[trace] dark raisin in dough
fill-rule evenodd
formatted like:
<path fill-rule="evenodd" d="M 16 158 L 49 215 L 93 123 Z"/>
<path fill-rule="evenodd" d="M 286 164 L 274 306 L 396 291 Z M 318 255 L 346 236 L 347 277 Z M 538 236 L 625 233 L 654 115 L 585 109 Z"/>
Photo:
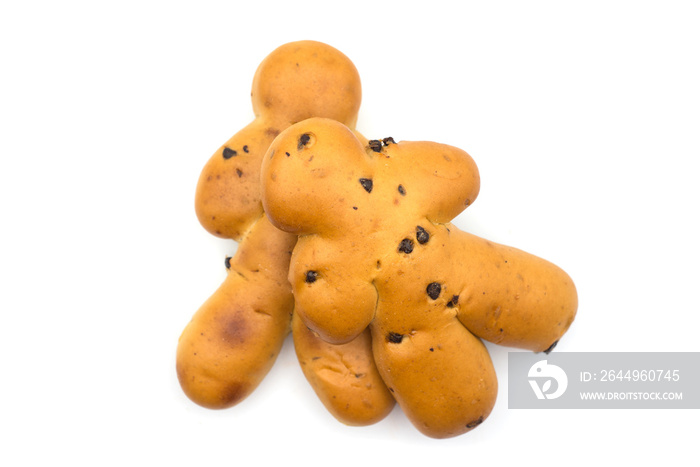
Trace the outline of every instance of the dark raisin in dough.
<path fill-rule="evenodd" d="M 368 143 L 369 148 L 378 153 L 381 152 L 382 144 L 382 142 L 378 140 L 370 140 Z"/>
<path fill-rule="evenodd" d="M 404 336 L 400 334 L 392 332 L 390 332 L 387 336 L 387 341 L 391 343 L 401 343 Z"/>
<path fill-rule="evenodd" d="M 363 188 L 370 194 L 373 188 L 373 183 L 371 179 L 361 178 L 359 181 Z"/>
<path fill-rule="evenodd" d="M 409 238 L 404 238 L 400 243 L 398 249 L 399 252 L 403 252 L 404 253 L 409 254 L 413 251 L 414 247 L 414 245 L 413 241 Z"/>
<path fill-rule="evenodd" d="M 473 428 L 479 425 L 483 422 L 483 416 L 480 416 L 478 419 L 468 423 L 466 426 L 466 428 Z"/>
<path fill-rule="evenodd" d="M 313 283 L 317 280 L 318 276 L 318 273 L 315 271 L 307 271 L 305 279 L 306 284 L 307 283 Z"/>
<path fill-rule="evenodd" d="M 451 308 L 455 307 L 458 303 L 459 297 L 458 295 L 453 295 L 452 299 L 447 303 L 447 307 Z"/>
<path fill-rule="evenodd" d="M 441 286 L 438 282 L 433 282 L 428 285 L 426 291 L 429 297 L 434 300 L 438 298 L 441 292 Z"/>
<path fill-rule="evenodd" d="M 549 354 L 556 346 L 558 344 L 558 340 L 557 340 L 548 348 L 544 351 L 545 354 Z"/>
<path fill-rule="evenodd" d="M 422 227 L 417 225 L 416 230 L 416 236 L 417 240 L 420 244 L 424 244 L 428 242 L 430 238 L 430 234 Z"/>
<path fill-rule="evenodd" d="M 309 134 L 305 133 L 300 136 L 298 143 L 298 149 L 300 150 L 307 144 L 308 144 L 311 138 Z"/>

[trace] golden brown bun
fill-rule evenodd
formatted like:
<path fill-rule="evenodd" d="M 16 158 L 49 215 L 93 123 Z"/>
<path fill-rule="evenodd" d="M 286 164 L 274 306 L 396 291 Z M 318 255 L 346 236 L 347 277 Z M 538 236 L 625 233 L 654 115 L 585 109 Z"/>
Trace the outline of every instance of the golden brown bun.
<path fill-rule="evenodd" d="M 325 342 L 306 326 L 296 313 L 292 322 L 292 332 L 294 344 L 303 373 L 328 411 L 342 423 L 353 426 L 360 426 L 372 424 L 381 420 L 393 409 L 395 402 L 380 375 L 372 358 L 367 358 L 367 349 L 371 349 L 372 344 L 370 330 L 366 330 L 353 340 L 346 344 L 336 345 Z"/>
<path fill-rule="evenodd" d="M 359 74 L 352 62 L 340 52 L 324 43 L 308 40 L 289 43 L 281 46 L 265 58 L 256 71 L 253 82 L 251 96 L 255 115 L 284 127 L 311 117 L 324 117 L 341 122 L 354 129 L 361 102 L 361 84 Z"/>
<path fill-rule="evenodd" d="M 360 142 L 346 126 L 328 119 L 312 118 L 286 129 L 272 144 L 262 165 L 263 203 L 272 223 L 284 230 L 300 234 L 289 271 L 299 317 L 323 339 L 336 344 L 352 340 L 369 326 L 373 337 L 373 351 L 379 372 L 401 407 L 419 430 L 431 437 L 450 437 L 466 432 L 485 420 L 495 403 L 497 383 L 488 353 L 478 337 L 535 351 L 546 351 L 562 336 L 576 316 L 577 291 L 568 275 L 555 265 L 517 249 L 497 245 L 456 229 L 449 221 L 475 200 L 479 190 L 478 169 L 470 156 L 458 148 L 430 142 Z"/>
<path fill-rule="evenodd" d="M 257 387 L 272 366 L 290 329 L 290 323 L 294 302 L 289 283 L 286 276 L 291 251 L 297 238 L 275 228 L 263 216 L 241 242 L 235 255 L 230 259 L 227 277 L 215 293 L 203 304 L 183 331 L 178 343 L 176 363 L 177 373 L 181 386 L 188 397 L 199 405 L 214 409 L 228 408 L 243 400 Z"/>
<path fill-rule="evenodd" d="M 297 236 L 273 228 L 263 211 L 260 198 L 260 166 L 263 155 L 276 135 L 295 121 L 315 115 L 329 116 L 354 126 L 361 97 L 359 75 L 350 60 L 334 48 L 318 42 L 302 41 L 284 45 L 271 53 L 258 68 L 254 80 L 252 97 L 256 119 L 224 144 L 209 160 L 201 173 L 195 197 L 196 212 L 201 223 L 211 234 L 240 241 L 237 253 L 229 262 L 230 271 L 225 281 L 199 310 L 181 335 L 177 351 L 177 373 L 184 392 L 196 403 L 209 408 L 227 408 L 241 401 L 254 390 L 271 368 L 290 329 L 294 303 L 290 285 L 287 279 L 290 255 Z M 304 328 L 302 336 L 295 336 L 300 362 L 321 361 L 326 362 L 351 361 L 366 374 L 361 379 L 371 385 L 334 385 L 323 375 L 315 375 L 310 364 L 304 368 L 304 373 L 316 392 L 336 418 L 347 424 L 358 425 L 373 423 L 384 417 L 395 404 L 374 367 L 370 341 L 364 334 L 345 346 L 332 346 L 323 342 Z M 367 141 L 357 134 L 359 141 Z"/>
<path fill-rule="evenodd" d="M 202 226 L 213 235 L 238 240 L 264 212 L 260 202 L 260 166 L 263 155 L 274 138 L 289 125 L 314 116 L 332 118 L 354 128 L 361 101 L 361 85 L 359 75 L 353 63 L 338 50 L 321 42 L 299 41 L 283 45 L 271 52 L 259 66 L 254 76 L 251 97 L 255 114 L 255 120 L 232 137 L 213 154 L 201 173 L 196 190 L 195 211 Z"/>

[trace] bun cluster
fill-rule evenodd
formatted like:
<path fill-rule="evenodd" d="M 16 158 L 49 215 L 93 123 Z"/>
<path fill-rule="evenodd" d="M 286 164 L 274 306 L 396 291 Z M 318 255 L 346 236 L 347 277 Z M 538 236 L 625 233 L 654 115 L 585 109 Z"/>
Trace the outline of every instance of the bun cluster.
<path fill-rule="evenodd" d="M 185 392 L 197 404 L 213 408 L 228 408 L 245 398 L 269 372 L 287 334 L 291 332 L 302 370 L 322 402 L 339 421 L 352 425 L 367 425 L 383 419 L 397 403 L 418 430 L 433 438 L 453 437 L 472 430 L 486 420 L 494 406 L 498 390 L 495 370 L 483 341 L 538 352 L 550 352 L 575 319 L 578 294 L 571 278 L 556 265 L 521 250 L 491 242 L 453 226 L 452 220 L 475 201 L 481 188 L 477 165 L 468 153 L 455 147 L 428 141 L 396 141 L 391 137 L 369 140 L 355 130 L 361 95 L 359 75 L 348 58 L 328 45 L 307 40 L 283 45 L 264 60 L 255 74 L 252 96 L 256 119 L 222 146 L 204 167 L 196 190 L 196 210 L 200 223 L 212 234 L 239 242 L 235 257 L 227 259 L 228 278 L 196 314 L 179 339 L 177 358 L 178 377 Z"/>

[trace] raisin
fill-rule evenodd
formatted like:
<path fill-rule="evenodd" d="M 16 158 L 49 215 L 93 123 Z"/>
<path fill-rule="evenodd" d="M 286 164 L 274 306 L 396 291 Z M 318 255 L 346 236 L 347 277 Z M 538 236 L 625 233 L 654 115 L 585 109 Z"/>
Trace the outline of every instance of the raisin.
<path fill-rule="evenodd" d="M 315 271 L 307 271 L 305 278 L 305 282 L 308 283 L 313 283 L 317 280 L 318 276 L 318 273 Z"/>
<path fill-rule="evenodd" d="M 473 421 L 466 424 L 466 428 L 473 428 L 483 423 L 483 416 L 480 416 L 478 419 Z"/>
<path fill-rule="evenodd" d="M 360 178 L 359 181 L 363 188 L 370 194 L 373 188 L 373 183 L 371 179 L 364 178 Z"/>
<path fill-rule="evenodd" d="M 381 150 L 382 146 L 382 142 L 378 140 L 370 140 L 368 143 L 369 148 L 375 152 L 379 153 Z"/>
<path fill-rule="evenodd" d="M 447 303 L 447 307 L 451 308 L 455 307 L 458 303 L 459 297 L 458 295 L 453 295 L 452 299 Z"/>
<path fill-rule="evenodd" d="M 545 350 L 544 351 L 545 354 L 549 354 L 556 346 L 558 344 L 558 340 L 556 340 L 552 345 Z"/>
<path fill-rule="evenodd" d="M 409 238 L 404 238 L 400 243 L 398 249 L 399 252 L 403 252 L 404 253 L 409 254 L 413 251 L 414 247 L 414 245 L 413 241 Z"/>
<path fill-rule="evenodd" d="M 387 336 L 387 341 L 391 343 L 401 343 L 404 336 L 401 334 L 396 333 L 392 332 L 389 332 Z"/>
<path fill-rule="evenodd" d="M 226 257 L 225 260 L 225 265 L 226 269 L 230 269 L 231 265 L 230 260 L 231 262 L 232 257 Z"/>
<path fill-rule="evenodd" d="M 298 149 L 301 150 L 304 146 L 308 144 L 311 138 L 309 134 L 305 133 L 300 136 L 300 137 L 298 141 Z"/>
<path fill-rule="evenodd" d="M 290 153 L 289 152 L 285 152 L 285 155 L 288 157 L 290 157 Z"/>
<path fill-rule="evenodd" d="M 399 193 L 403 196 L 407 195 L 406 194 L 406 191 L 403 185 L 399 185 L 398 188 Z"/>
<path fill-rule="evenodd" d="M 386 137 L 388 138 L 384 138 L 382 141 L 385 146 L 387 146 L 390 144 L 396 144 L 393 138 L 391 137 Z"/>
<path fill-rule="evenodd" d="M 438 298 L 441 292 L 441 287 L 440 283 L 434 282 L 432 283 L 431 283 L 427 286 L 426 291 L 429 297 L 434 300 Z"/>
<path fill-rule="evenodd" d="M 249 153 L 249 150 L 247 145 L 245 145 L 243 146 L 243 150 L 245 153 Z"/>
<path fill-rule="evenodd" d="M 223 151 L 223 155 L 224 159 L 229 159 L 236 156 L 237 154 L 238 153 L 234 150 L 227 147 L 225 147 Z"/>
<path fill-rule="evenodd" d="M 242 177 L 243 173 L 240 169 L 238 169 L 237 167 L 236 172 L 239 178 Z"/>
<path fill-rule="evenodd" d="M 416 230 L 416 236 L 417 240 L 420 244 L 424 244 L 428 242 L 430 238 L 430 234 L 422 227 L 417 225 Z"/>

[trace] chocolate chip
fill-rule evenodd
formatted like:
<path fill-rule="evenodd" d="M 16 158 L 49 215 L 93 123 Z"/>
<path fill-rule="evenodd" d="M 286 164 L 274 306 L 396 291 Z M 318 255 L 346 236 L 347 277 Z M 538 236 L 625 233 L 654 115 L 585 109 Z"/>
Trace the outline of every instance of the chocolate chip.
<path fill-rule="evenodd" d="M 318 276 L 318 273 L 314 271 L 307 271 L 305 278 L 305 282 L 308 283 L 313 283 L 317 280 Z"/>
<path fill-rule="evenodd" d="M 383 143 L 379 140 L 371 140 L 367 142 L 370 149 L 377 153 L 381 152 L 382 144 Z"/>
<path fill-rule="evenodd" d="M 389 332 L 387 336 L 387 341 L 391 343 L 401 343 L 404 336 L 400 334 L 392 332 Z"/>
<path fill-rule="evenodd" d="M 390 144 L 396 144 L 393 138 L 391 137 L 386 137 L 388 138 L 384 138 L 382 141 L 385 146 L 387 146 Z"/>
<path fill-rule="evenodd" d="M 300 137 L 298 141 L 298 149 L 300 150 L 307 144 L 308 144 L 311 138 L 309 134 L 305 133 L 300 136 Z"/>
<path fill-rule="evenodd" d="M 453 295 L 452 299 L 447 303 L 447 307 L 451 308 L 455 307 L 458 303 L 459 297 L 458 295 Z"/>
<path fill-rule="evenodd" d="M 225 260 L 225 265 L 226 269 L 230 269 L 231 266 L 230 261 L 233 258 L 231 257 L 226 257 Z"/>
<path fill-rule="evenodd" d="M 422 227 L 417 225 L 416 230 L 416 236 L 417 240 L 420 244 L 424 244 L 428 242 L 430 238 L 430 234 Z"/>
<path fill-rule="evenodd" d="M 545 354 L 549 354 L 556 346 L 558 344 L 558 340 L 557 340 L 549 347 L 545 350 L 544 351 Z"/>
<path fill-rule="evenodd" d="M 466 428 L 473 428 L 479 425 L 483 422 L 483 416 L 480 416 L 478 419 L 473 421 L 466 424 Z"/>
<path fill-rule="evenodd" d="M 229 159 L 237 155 L 237 152 L 234 150 L 227 147 L 225 147 L 223 151 L 223 155 L 224 159 Z"/>
<path fill-rule="evenodd" d="M 249 153 L 249 150 L 247 145 L 245 145 L 243 146 L 243 150 L 245 153 Z"/>
<path fill-rule="evenodd" d="M 436 300 L 439 296 L 441 292 L 441 286 L 438 282 L 434 282 L 432 283 L 431 283 L 427 286 L 426 291 L 428 295 L 431 299 Z"/>
<path fill-rule="evenodd" d="M 370 194 L 373 188 L 373 183 L 371 179 L 364 178 L 360 178 L 359 181 L 363 188 Z"/>
<path fill-rule="evenodd" d="M 399 252 L 403 252 L 404 253 L 409 254 L 413 251 L 414 247 L 414 245 L 413 241 L 409 238 L 404 238 L 400 243 L 398 249 Z"/>
<path fill-rule="evenodd" d="M 406 194 L 406 191 L 403 185 L 399 185 L 398 188 L 399 193 L 403 196 L 407 195 Z"/>
<path fill-rule="evenodd" d="M 243 175 L 243 172 L 239 169 L 237 167 L 236 172 L 239 178 Z"/>

